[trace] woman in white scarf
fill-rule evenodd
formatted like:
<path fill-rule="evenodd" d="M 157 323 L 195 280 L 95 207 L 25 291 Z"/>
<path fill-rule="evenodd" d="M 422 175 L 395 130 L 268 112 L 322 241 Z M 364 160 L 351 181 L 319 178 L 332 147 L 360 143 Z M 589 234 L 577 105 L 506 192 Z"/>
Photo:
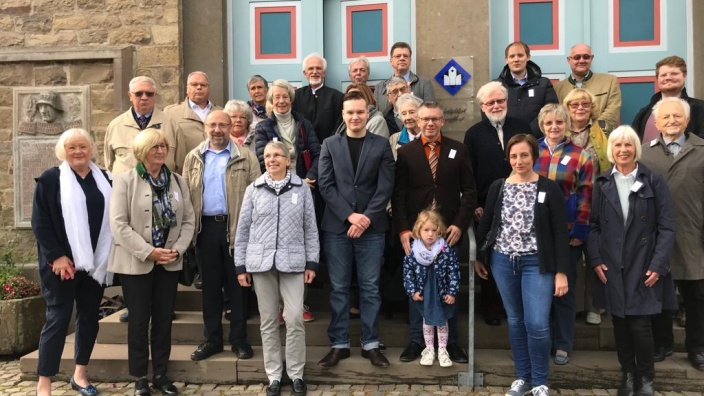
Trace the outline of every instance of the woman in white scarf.
<path fill-rule="evenodd" d="M 98 310 L 105 286 L 112 284 L 112 274 L 107 272 L 107 263 L 113 237 L 110 230 L 108 211 L 112 187 L 109 173 L 99 168 L 92 162 L 94 147 L 93 137 L 84 129 L 70 129 L 62 134 L 55 147 L 56 156 L 61 162 L 60 166 L 48 169 L 38 178 L 33 202 L 32 229 L 38 243 L 40 272 L 42 292 L 47 304 L 47 320 L 41 334 L 39 350 L 37 395 L 51 395 L 51 377 L 57 374 L 74 303 L 76 307 L 75 370 L 70 381 L 72 388 L 84 396 L 95 396 L 99 391 L 87 380 L 87 368 L 98 331 Z"/>

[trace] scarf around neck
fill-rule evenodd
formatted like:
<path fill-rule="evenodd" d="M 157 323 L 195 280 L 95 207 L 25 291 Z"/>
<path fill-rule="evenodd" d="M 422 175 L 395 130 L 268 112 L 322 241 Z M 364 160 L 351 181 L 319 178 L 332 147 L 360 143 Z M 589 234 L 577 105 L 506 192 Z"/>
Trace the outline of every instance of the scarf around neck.
<path fill-rule="evenodd" d="M 275 182 L 272 178 L 267 170 L 264 175 L 267 186 L 275 190 L 278 195 L 281 189 L 289 183 L 291 177 L 290 170 L 287 170 L 284 179 L 276 181 Z"/>
<path fill-rule="evenodd" d="M 165 247 L 166 233 L 168 229 L 177 225 L 176 215 L 173 208 L 170 191 L 170 185 L 171 173 L 165 165 L 162 165 L 159 175 L 156 179 L 147 171 L 143 163 L 139 162 L 136 168 L 138 175 L 150 184 L 152 191 L 152 241 L 154 246 L 159 247 Z"/>
<path fill-rule="evenodd" d="M 266 107 L 262 105 L 260 105 L 250 100 L 250 101 L 247 102 L 249 106 L 250 106 L 257 117 L 262 118 L 266 118 Z"/>
<path fill-rule="evenodd" d="M 60 172 L 59 178 L 62 215 L 65 229 L 76 269 L 85 271 L 101 285 L 112 285 L 113 274 L 107 271 L 108 259 L 113 240 L 109 224 L 109 205 L 112 188 L 100 169 L 93 162 L 89 163 L 92 176 L 104 198 L 104 208 L 101 226 L 95 252 L 92 248 L 85 193 L 78 182 L 77 177 L 67 162 L 63 161 L 59 166 Z"/>
<path fill-rule="evenodd" d="M 414 257 L 418 263 L 424 266 L 428 266 L 434 263 L 435 260 L 440 253 L 445 251 L 446 243 L 443 238 L 438 238 L 433 244 L 430 249 L 426 249 L 425 245 L 421 239 L 415 239 L 412 243 L 412 251 Z"/>

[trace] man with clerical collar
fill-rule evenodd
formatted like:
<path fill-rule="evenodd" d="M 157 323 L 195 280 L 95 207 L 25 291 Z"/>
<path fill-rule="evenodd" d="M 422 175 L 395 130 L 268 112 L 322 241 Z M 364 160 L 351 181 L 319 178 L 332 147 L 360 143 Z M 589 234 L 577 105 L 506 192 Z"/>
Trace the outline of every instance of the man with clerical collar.
<path fill-rule="evenodd" d="M 575 88 L 583 88 L 590 92 L 595 98 L 594 104 L 599 111 L 598 123 L 605 133 L 612 131 L 617 125 L 620 116 L 621 104 L 621 91 L 617 77 L 611 74 L 595 73 L 590 69 L 594 56 L 590 47 L 585 44 L 576 44 L 571 49 L 567 60 L 571 69 L 571 75 L 554 85 L 561 104 L 569 92 Z"/>
<path fill-rule="evenodd" d="M 194 71 L 188 75 L 187 79 L 186 98 L 182 103 L 170 105 L 165 108 L 164 112 L 174 119 L 178 126 L 178 130 L 176 135 L 177 147 L 175 158 L 177 164 L 181 169 L 186 155 L 195 147 L 206 139 L 204 132 L 204 121 L 209 112 L 216 109 L 221 110 L 221 108 L 209 101 L 209 82 L 208 77 L 203 71 Z"/>
<path fill-rule="evenodd" d="M 704 241 L 701 236 L 704 225 L 704 213 L 701 209 L 701 203 L 704 196 L 704 140 L 695 134 L 690 121 L 690 107 L 688 101 L 683 98 L 667 97 L 655 103 L 652 112 L 659 135 L 650 141 L 644 141 L 641 162 L 651 170 L 665 176 L 672 201 L 677 233 L 673 252 L 669 259 L 671 275 L 675 281 L 683 301 L 686 314 L 685 331 L 685 346 L 690 364 L 696 369 L 704 371 Z M 673 311 L 663 310 L 662 314 L 653 316 L 652 321 L 653 338 L 655 346 L 654 361 L 661 361 L 672 355 L 674 346 L 673 323 Z"/>
<path fill-rule="evenodd" d="M 476 188 L 467 147 L 462 143 L 443 135 L 441 131 L 445 121 L 443 109 L 435 102 L 424 102 L 419 108 L 418 119 L 421 129 L 421 137 L 398 148 L 392 202 L 394 226 L 406 255 L 411 251 L 411 231 L 420 211 L 434 206 L 448 226 L 445 241 L 457 251 L 462 239 L 462 234 L 468 227 L 472 218 L 476 204 Z M 400 361 L 407 362 L 415 360 L 420 356 L 425 344 L 423 336 L 423 317 L 409 298 L 409 335 L 410 341 L 400 356 Z M 465 363 L 469 360 L 466 351 L 459 343 L 457 327 L 457 314 L 448 320 L 449 333 L 447 351 L 451 360 L 458 363 Z"/>
<path fill-rule="evenodd" d="M 434 101 L 435 97 L 431 81 L 415 74 L 410 70 L 412 59 L 412 52 L 409 44 L 402 42 L 397 42 L 392 45 L 390 52 L 390 63 L 393 69 L 393 73 L 392 77 L 401 77 L 406 81 L 412 93 L 424 101 Z M 377 104 L 377 109 L 386 115 L 393 106 L 387 98 L 389 78 L 377 84 L 374 91 L 374 98 Z"/>
<path fill-rule="evenodd" d="M 175 164 L 174 153 L 177 149 L 176 134 L 177 126 L 172 118 L 155 108 L 157 93 L 156 84 L 154 80 L 146 76 L 137 76 L 130 81 L 128 94 L 132 105 L 129 110 L 118 116 L 109 123 L 106 131 L 104 143 L 104 156 L 106 168 L 114 174 L 125 172 L 135 167 L 137 162 L 132 150 L 132 142 L 138 133 L 147 128 L 159 129 L 163 132 L 170 146 L 165 162 L 166 166 L 177 173 L 181 173 L 181 164 Z"/>
<path fill-rule="evenodd" d="M 650 103 L 641 109 L 634 118 L 632 125 L 642 142 L 647 142 L 652 140 L 658 136 L 659 132 L 655 125 L 655 118 L 652 113 L 653 106 L 663 98 L 672 97 L 684 99 L 690 106 L 690 115 L 689 120 L 690 124 L 686 129 L 704 138 L 704 101 L 687 96 L 685 85 L 687 74 L 687 66 L 685 60 L 678 56 L 669 56 L 656 63 L 656 71 L 657 85 L 660 91 L 652 96 Z"/>
<path fill-rule="evenodd" d="M 305 118 L 313 123 L 316 134 L 320 143 L 334 133 L 342 122 L 342 92 L 324 85 L 327 62 L 319 53 L 312 53 L 303 59 L 303 73 L 308 82 L 307 86 L 296 89 L 295 94 L 295 99 L 292 104 L 292 110 L 301 114 Z"/>

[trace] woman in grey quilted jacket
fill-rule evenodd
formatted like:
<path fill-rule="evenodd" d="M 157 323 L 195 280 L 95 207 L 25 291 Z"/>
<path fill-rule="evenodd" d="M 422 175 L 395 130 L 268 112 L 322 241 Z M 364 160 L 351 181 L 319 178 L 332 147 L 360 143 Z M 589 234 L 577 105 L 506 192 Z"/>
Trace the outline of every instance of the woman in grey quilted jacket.
<path fill-rule="evenodd" d="M 293 380 L 293 395 L 306 395 L 306 386 L 303 380 L 303 370 L 306 358 L 305 331 L 303 317 L 304 284 L 313 282 L 319 259 L 319 241 L 312 195 L 309 186 L 290 169 L 291 160 L 285 144 L 276 140 L 266 144 L 263 154 L 266 172 L 247 187 L 242 204 L 235 240 L 235 265 L 240 285 L 244 287 L 254 286 L 257 296 L 261 322 L 260 327 L 265 368 L 269 381 L 266 394 L 280 395 L 280 383 L 283 369 L 278 317 L 280 298 L 284 304 L 283 315 L 286 327 L 286 369 L 289 378 Z"/>

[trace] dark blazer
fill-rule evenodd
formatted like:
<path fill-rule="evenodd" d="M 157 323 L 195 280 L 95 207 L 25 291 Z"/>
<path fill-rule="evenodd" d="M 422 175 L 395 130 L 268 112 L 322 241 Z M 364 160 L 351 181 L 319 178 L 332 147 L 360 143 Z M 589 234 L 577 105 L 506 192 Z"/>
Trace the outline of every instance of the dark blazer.
<path fill-rule="evenodd" d="M 508 177 L 512 171 L 504 150 L 500 142 L 494 125 L 484 116 L 482 120 L 470 127 L 465 133 L 464 144 L 468 147 L 472 168 L 476 183 L 477 191 L 478 207 L 484 207 L 489 188 L 495 180 Z M 504 136 L 504 148 L 512 136 L 518 134 L 530 134 L 531 132 L 529 124 L 517 118 L 506 117 L 502 128 Z"/>
<path fill-rule="evenodd" d="M 690 120 L 686 128 L 687 131 L 691 131 L 700 137 L 704 138 L 704 101 L 694 98 L 688 96 L 685 88 L 683 88 L 680 98 L 688 102 L 690 106 Z M 652 112 L 652 109 L 656 103 L 662 99 L 662 92 L 658 92 L 652 96 L 649 104 L 639 110 L 632 123 L 632 127 L 636 132 L 642 141 L 645 130 L 646 124 Z M 641 142 L 645 144 L 650 142 Z"/>
<path fill-rule="evenodd" d="M 569 257 L 569 240 L 567 226 L 567 218 L 563 195 L 558 185 L 554 181 L 539 175 L 538 184 L 538 192 L 534 208 L 534 217 L 538 251 L 540 272 L 558 272 L 567 274 L 570 263 Z M 483 214 L 478 226 L 476 237 L 479 248 L 477 252 L 477 258 L 489 267 L 489 253 L 495 243 L 500 231 L 505 178 L 494 182 L 490 188 Z M 540 192 L 545 192 L 545 198 L 543 202 L 539 201 Z"/>
<path fill-rule="evenodd" d="M 325 86 L 321 86 L 314 95 L 309 85 L 295 90 L 295 99 L 292 104 L 292 109 L 313 123 L 315 132 L 318 138 L 318 142 L 322 142 L 326 138 L 334 134 L 337 128 L 342 122 L 343 95 L 339 90 Z"/>
<path fill-rule="evenodd" d="M 606 286 L 598 281 L 595 291 L 595 306 L 606 309 L 614 316 L 621 317 L 628 315 L 648 315 L 659 314 L 664 309 L 677 309 L 673 281 L 669 273 L 669 258 L 675 242 L 675 226 L 672 205 L 666 182 L 661 175 L 650 171 L 647 167 L 639 162 L 636 180 L 643 185 L 636 191 L 629 194 L 629 211 L 625 225 L 618 192 L 611 168 L 598 176 L 593 189 L 592 208 L 590 220 L 590 231 L 587 245 L 589 258 L 592 268 L 604 263 L 607 267 L 606 276 L 608 280 Z M 644 283 L 648 269 L 657 272 L 661 277 L 653 287 L 646 287 Z"/>
<path fill-rule="evenodd" d="M 476 188 L 467 147 L 461 142 L 442 136 L 440 146 L 440 152 L 436 174 L 436 180 L 433 180 L 429 164 L 420 138 L 399 148 L 396 166 L 395 185 L 392 201 L 394 225 L 397 232 L 411 230 L 420 211 L 430 207 L 434 198 L 438 206 L 438 210 L 447 226 L 454 225 L 460 228 L 464 233 L 467 229 L 476 206 Z M 454 150 L 454 158 L 449 157 Z"/>
<path fill-rule="evenodd" d="M 31 226 L 38 245 L 38 263 L 42 293 L 48 305 L 59 304 L 68 301 L 72 301 L 75 297 L 75 287 L 68 281 L 61 281 L 47 264 L 65 255 L 73 261 L 72 251 L 68 241 L 62 214 L 59 177 L 61 172 L 57 166 L 45 171 L 40 177 L 35 179 L 37 184 L 34 194 Z M 103 175 L 112 185 L 112 182 L 104 170 Z M 97 175 L 93 177 L 102 177 Z"/>
<path fill-rule="evenodd" d="M 371 225 L 365 232 L 379 233 L 387 231 L 389 227 L 386 207 L 393 191 L 394 179 L 394 160 L 388 139 L 366 131 L 357 170 L 355 175 L 345 131 L 330 137 L 323 142 L 319 163 L 318 185 L 320 193 L 326 204 L 321 226 L 322 231 L 337 233 L 346 233 L 351 225 L 346 219 L 352 212 L 366 215 L 371 221 Z"/>
<path fill-rule="evenodd" d="M 303 179 L 307 178 L 313 180 L 317 180 L 318 174 L 318 164 L 320 152 L 320 144 L 311 122 L 298 113 L 292 111 L 292 116 L 295 122 L 296 142 L 297 159 L 296 160 L 296 174 Z M 255 151 L 263 174 L 266 170 L 263 156 L 266 145 L 275 138 L 279 141 L 284 142 L 272 112 L 272 117 L 259 122 L 255 129 Z M 309 150 L 311 157 L 311 167 L 306 173 L 304 159 L 301 154 L 305 150 Z M 303 134 L 306 138 L 306 143 L 301 137 Z"/>

